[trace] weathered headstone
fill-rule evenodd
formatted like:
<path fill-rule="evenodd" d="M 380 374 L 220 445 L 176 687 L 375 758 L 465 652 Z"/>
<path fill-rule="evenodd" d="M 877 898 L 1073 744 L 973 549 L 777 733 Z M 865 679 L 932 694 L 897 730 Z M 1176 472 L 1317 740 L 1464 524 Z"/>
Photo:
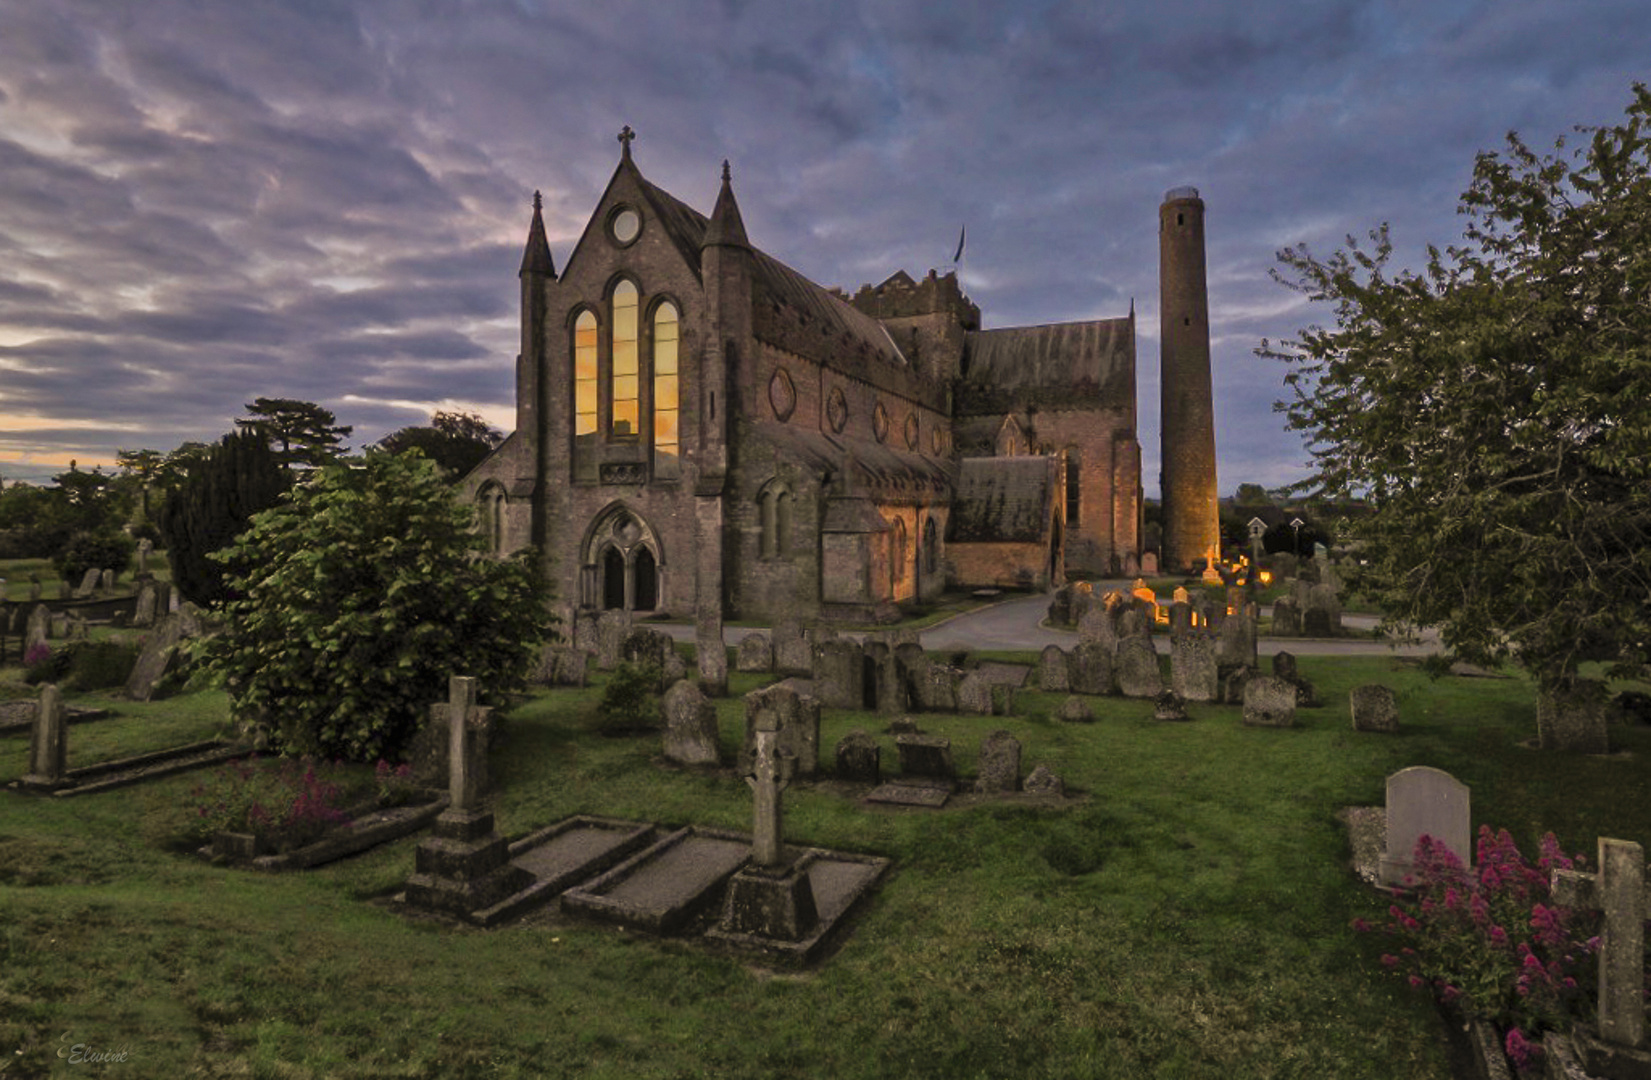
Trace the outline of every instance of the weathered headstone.
<path fill-rule="evenodd" d="M 1103 642 L 1091 641 L 1080 643 L 1069 656 L 1069 685 L 1071 690 L 1078 693 L 1101 695 L 1113 693 L 1115 680 L 1114 671 L 1114 647 Z"/>
<path fill-rule="evenodd" d="M 858 710 L 866 707 L 863 649 L 858 643 L 846 640 L 821 642 L 814 646 L 813 678 L 816 695 L 823 707 Z"/>
<path fill-rule="evenodd" d="M 147 627 L 154 624 L 158 608 L 158 589 L 152 579 L 143 579 L 137 594 L 133 625 L 137 627 Z"/>
<path fill-rule="evenodd" d="M 1258 660 L 1256 627 L 1252 619 L 1241 613 L 1226 617 L 1219 630 L 1217 656 L 1218 665 L 1222 667 L 1254 666 Z"/>
<path fill-rule="evenodd" d="M 1194 632 L 1172 639 L 1170 655 L 1171 663 L 1171 683 L 1173 691 L 1186 701 L 1214 702 L 1219 699 L 1219 675 L 1215 652 L 1215 642 L 1208 633 Z"/>
<path fill-rule="evenodd" d="M 574 648 L 592 655 L 599 653 L 599 626 L 602 613 L 594 610 L 579 609 L 574 612 L 572 619 L 572 643 Z"/>
<path fill-rule="evenodd" d="M 1016 715 L 1016 701 L 1017 687 L 1014 683 L 1000 682 L 993 682 L 990 691 L 992 706 L 992 714 L 999 716 L 1011 716 Z"/>
<path fill-rule="evenodd" d="M 622 648 L 631 628 L 631 616 L 629 612 L 618 610 L 603 611 L 597 621 L 597 667 L 602 670 L 614 670 L 622 660 Z"/>
<path fill-rule="evenodd" d="M 1109 650 L 1115 646 L 1118 636 L 1117 627 L 1112 611 L 1106 604 L 1092 606 L 1083 616 L 1079 624 L 1079 645 L 1097 643 Z"/>
<path fill-rule="evenodd" d="M 100 573 L 100 590 L 106 594 L 113 592 L 115 581 L 115 574 L 113 570 L 109 569 L 103 569 Z"/>
<path fill-rule="evenodd" d="M 55 685 L 47 684 L 41 687 L 30 742 L 29 771 L 21 780 L 24 785 L 31 788 L 50 789 L 62 786 L 65 780 L 67 751 L 65 718 L 60 693 Z"/>
<path fill-rule="evenodd" d="M 768 635 L 760 633 L 751 633 L 742 638 L 736 647 L 736 669 L 741 672 L 752 673 L 766 673 L 774 668 L 774 651 Z"/>
<path fill-rule="evenodd" d="M 1598 1038 L 1579 1030 L 1573 1040 L 1588 1076 L 1641 1078 L 1651 1074 L 1651 1049 L 1647 1045 L 1643 986 L 1645 977 L 1644 922 L 1651 914 L 1646 891 L 1646 867 L 1641 844 L 1616 839 L 1598 838 L 1596 873 L 1557 869 L 1552 876 L 1552 898 L 1562 907 L 1603 911 L 1604 921 L 1598 954 Z"/>
<path fill-rule="evenodd" d="M 1271 632 L 1273 637 L 1298 637 L 1302 635 L 1302 623 L 1301 610 L 1294 600 L 1288 597 L 1281 597 L 1272 605 L 1272 623 Z"/>
<path fill-rule="evenodd" d="M 1154 708 L 1154 719 L 1163 722 L 1176 722 L 1187 721 L 1189 717 L 1185 708 L 1185 703 L 1181 696 L 1172 690 L 1167 690 L 1156 696 Z"/>
<path fill-rule="evenodd" d="M 1443 844 L 1460 859 L 1464 867 L 1470 866 L 1472 857 L 1469 788 L 1444 771 L 1428 766 L 1413 766 L 1392 774 L 1386 782 L 1386 851 L 1380 861 L 1379 874 L 1383 885 L 1401 886 L 1413 868 L 1414 849 L 1419 838 L 1426 835 Z"/>
<path fill-rule="evenodd" d="M 1289 727 L 1294 725 L 1296 706 L 1296 689 L 1294 685 L 1272 676 L 1257 675 L 1249 679 L 1244 687 L 1242 721 L 1246 726 Z"/>
<path fill-rule="evenodd" d="M 978 669 L 967 674 L 957 686 L 957 711 L 979 715 L 992 715 L 992 682 Z"/>
<path fill-rule="evenodd" d="M 1539 692 L 1537 703 L 1538 744 L 1542 749 L 1597 754 L 1609 752 L 1609 736 L 1606 687 L 1600 680 L 1578 679 L 1570 687 Z"/>
<path fill-rule="evenodd" d="M 896 676 L 909 709 L 922 710 L 924 705 L 930 660 L 920 644 L 904 643 L 893 648 L 893 659 Z"/>
<path fill-rule="evenodd" d="M 809 675 L 812 671 L 812 650 L 798 623 L 792 620 L 784 620 L 775 623 L 772 630 L 773 670 L 788 675 Z"/>
<path fill-rule="evenodd" d="M 881 782 L 880 767 L 880 748 L 875 739 L 863 730 L 856 729 L 840 740 L 835 750 L 836 770 L 837 777 L 842 780 L 875 784 Z"/>
<path fill-rule="evenodd" d="M 717 714 L 714 703 L 703 694 L 696 683 L 687 679 L 680 679 L 663 696 L 660 707 L 664 725 L 662 751 L 667 759 L 685 765 L 716 765 L 720 757 Z"/>
<path fill-rule="evenodd" d="M 1220 686 L 1220 700 L 1227 704 L 1242 704 L 1246 687 L 1250 679 L 1259 675 L 1258 669 L 1251 666 L 1235 666 L 1233 667 L 1219 668 Z"/>
<path fill-rule="evenodd" d="M 802 694 L 784 681 L 751 692 L 745 695 L 746 727 L 739 764 L 742 772 L 750 771 L 755 755 L 757 724 L 769 722 L 764 717 L 772 716 L 779 736 L 782 751 L 795 759 L 797 776 L 813 777 L 818 770 L 820 702 L 816 697 Z"/>
<path fill-rule="evenodd" d="M 1296 682 L 1299 676 L 1298 664 L 1295 655 L 1287 651 L 1281 650 L 1271 658 L 1272 674 L 1276 677 L 1292 683 Z"/>
<path fill-rule="evenodd" d="M 1355 688 L 1350 695 L 1352 725 L 1355 731 L 1392 733 L 1399 731 L 1399 719 L 1395 694 L 1390 688 L 1379 684 L 1367 684 Z"/>
<path fill-rule="evenodd" d="M 667 634 L 650 626 L 631 630 L 623 639 L 620 648 L 620 661 L 654 667 L 663 674 L 669 661 L 669 656 L 676 653 L 675 641 Z"/>
<path fill-rule="evenodd" d="M 867 642 L 863 649 L 864 677 L 869 684 L 870 703 L 879 714 L 887 716 L 899 715 L 907 711 L 909 706 L 906 684 L 891 646 L 886 641 Z"/>
<path fill-rule="evenodd" d="M 1021 743 L 1007 730 L 997 730 L 986 736 L 982 741 L 978 757 L 976 791 L 983 794 L 995 794 L 1015 791 L 1020 785 L 1020 771 Z"/>
<path fill-rule="evenodd" d="M 1065 691 L 1069 689 L 1068 655 L 1058 645 L 1048 645 L 1041 653 L 1039 667 L 1039 683 L 1042 690 L 1049 691 Z"/>
<path fill-rule="evenodd" d="M 1052 772 L 1046 764 L 1039 764 L 1026 778 L 1022 786 L 1023 792 L 1028 795 L 1041 796 L 1060 796 L 1064 794 L 1064 784 L 1061 778 Z"/>
<path fill-rule="evenodd" d="M 51 624 L 51 612 L 44 604 L 37 604 L 30 612 L 25 632 L 24 649 L 25 658 L 38 649 L 47 645 Z"/>
<path fill-rule="evenodd" d="M 1187 635 L 1193 632 L 1193 608 L 1188 600 L 1177 600 L 1169 606 L 1169 626 L 1172 639 Z"/>
<path fill-rule="evenodd" d="M 897 735 L 895 741 L 899 757 L 900 771 L 903 777 L 941 783 L 949 785 L 955 782 L 956 774 L 950 748 L 950 740 L 940 736 L 918 735 Z"/>
<path fill-rule="evenodd" d="M 157 686 L 174 657 L 185 630 L 185 620 L 182 614 L 170 614 L 158 620 L 144 639 L 143 646 L 125 685 L 124 692 L 129 699 L 146 702 L 151 699 Z"/>
<path fill-rule="evenodd" d="M 695 622 L 696 664 L 699 681 L 704 688 L 717 695 L 725 694 L 727 687 L 727 655 L 720 609 L 714 608 L 697 612 Z"/>
<path fill-rule="evenodd" d="M 1134 698 L 1155 698 L 1164 690 L 1159 657 L 1149 636 L 1132 636 L 1121 639 L 1118 647 L 1115 675 L 1120 692 L 1124 696 Z"/>
<path fill-rule="evenodd" d="M 153 543 L 147 536 L 139 539 L 136 549 L 137 563 L 136 575 L 141 579 L 150 576 L 148 565 L 148 560 L 153 548 Z"/>
<path fill-rule="evenodd" d="M 948 665 L 932 662 L 926 666 L 926 680 L 918 686 L 922 693 L 919 704 L 922 710 L 934 712 L 958 712 L 957 690 L 964 677 L 964 671 Z"/>
<path fill-rule="evenodd" d="M 87 569 L 83 575 L 81 583 L 73 592 L 72 596 L 76 599 L 84 599 L 92 596 L 101 580 L 101 571 L 97 569 Z"/>
<path fill-rule="evenodd" d="M 1117 630 L 1119 642 L 1136 637 L 1149 637 L 1151 632 L 1151 616 L 1139 606 L 1131 606 L 1121 613 L 1117 621 Z"/>
<path fill-rule="evenodd" d="M 581 687 L 586 686 L 588 654 L 576 648 L 564 645 L 548 644 L 543 647 L 538 665 L 530 678 L 531 682 L 548 686 Z"/>
<path fill-rule="evenodd" d="M 1157 574 L 1159 569 L 1158 556 L 1156 552 L 1149 551 L 1142 553 L 1139 563 L 1139 570 L 1142 575 L 1153 576 Z"/>
<path fill-rule="evenodd" d="M 28 600 L 32 603 L 37 603 L 42 599 L 44 586 L 38 576 L 31 575 L 30 581 L 31 581 Z"/>
<path fill-rule="evenodd" d="M 1071 723 L 1090 723 L 1095 721 L 1095 716 L 1090 705 L 1084 698 L 1074 695 L 1068 697 L 1057 710 L 1057 718 L 1064 722 Z"/>

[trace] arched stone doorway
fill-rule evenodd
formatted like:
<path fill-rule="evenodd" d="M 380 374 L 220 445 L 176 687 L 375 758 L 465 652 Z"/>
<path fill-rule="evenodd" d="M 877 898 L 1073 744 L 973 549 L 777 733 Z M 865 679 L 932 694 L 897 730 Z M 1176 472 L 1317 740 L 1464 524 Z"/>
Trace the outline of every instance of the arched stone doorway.
<path fill-rule="evenodd" d="M 642 516 L 623 504 L 615 503 L 606 508 L 594 518 L 581 547 L 580 606 L 588 608 L 652 611 L 658 608 L 665 593 L 664 585 L 665 563 L 657 534 Z"/>

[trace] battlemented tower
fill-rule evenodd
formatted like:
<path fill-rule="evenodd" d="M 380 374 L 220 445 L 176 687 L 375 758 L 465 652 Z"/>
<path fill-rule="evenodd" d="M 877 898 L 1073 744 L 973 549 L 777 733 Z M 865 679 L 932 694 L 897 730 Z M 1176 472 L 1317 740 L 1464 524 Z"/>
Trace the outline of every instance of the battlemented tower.
<path fill-rule="evenodd" d="M 1194 187 L 1178 187 L 1167 192 L 1160 208 L 1161 380 L 1161 492 L 1163 515 L 1162 568 L 1167 571 L 1185 571 L 1197 559 L 1215 560 L 1219 554 L 1219 529 L 1204 237 L 1204 204 Z"/>

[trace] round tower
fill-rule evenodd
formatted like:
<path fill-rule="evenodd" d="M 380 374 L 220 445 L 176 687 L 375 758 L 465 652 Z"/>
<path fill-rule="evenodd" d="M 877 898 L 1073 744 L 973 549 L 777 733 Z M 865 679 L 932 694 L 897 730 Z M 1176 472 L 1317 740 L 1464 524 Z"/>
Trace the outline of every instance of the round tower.
<path fill-rule="evenodd" d="M 1196 559 L 1206 559 L 1211 566 L 1219 555 L 1219 529 L 1204 237 L 1204 204 L 1194 187 L 1178 187 L 1167 192 L 1160 208 L 1161 363 L 1161 494 L 1163 515 L 1162 568 L 1166 571 L 1188 570 Z"/>

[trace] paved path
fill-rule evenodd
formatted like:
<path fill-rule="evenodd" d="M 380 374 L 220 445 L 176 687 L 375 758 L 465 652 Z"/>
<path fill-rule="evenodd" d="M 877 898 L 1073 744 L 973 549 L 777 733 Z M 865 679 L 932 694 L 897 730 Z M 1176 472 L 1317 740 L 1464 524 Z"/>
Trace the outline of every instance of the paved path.
<path fill-rule="evenodd" d="M 920 638 L 925 649 L 931 651 L 996 649 L 1019 649 L 1039 651 L 1051 643 L 1069 649 L 1077 643 L 1077 631 L 1042 626 L 1052 597 L 1046 594 L 1019 596 L 985 608 L 969 612 L 924 631 Z M 1419 645 L 1393 646 L 1366 638 L 1354 639 L 1260 638 L 1257 651 L 1264 656 L 1287 650 L 1296 655 L 1428 655 L 1440 651 L 1436 634 L 1427 634 Z M 1380 621 L 1374 616 L 1347 615 L 1342 622 L 1350 629 L 1370 630 Z M 1166 634 L 1156 634 L 1154 640 L 1158 651 L 1167 653 L 1170 645 Z"/>
<path fill-rule="evenodd" d="M 1021 650 L 1040 651 L 1050 643 L 1069 649 L 1077 643 L 1077 631 L 1042 626 L 1053 594 L 1020 595 L 955 617 L 921 632 L 921 645 L 931 651 L 982 650 Z M 1379 655 L 1424 656 L 1441 651 L 1436 632 L 1428 631 L 1419 645 L 1393 646 L 1366 638 L 1350 639 L 1260 638 L 1257 651 L 1264 656 L 1287 650 L 1296 655 Z M 1369 630 L 1379 622 L 1375 616 L 1346 615 L 1342 623 L 1350 629 Z M 678 640 L 694 641 L 694 626 L 668 623 L 659 627 Z M 753 628 L 725 627 L 724 636 L 730 646 L 750 633 L 763 632 Z M 1169 643 L 1167 634 L 1155 634 L 1154 641 L 1158 651 L 1168 653 Z M 1128 589 L 1129 582 L 1097 583 L 1097 591 L 1113 588 Z"/>

